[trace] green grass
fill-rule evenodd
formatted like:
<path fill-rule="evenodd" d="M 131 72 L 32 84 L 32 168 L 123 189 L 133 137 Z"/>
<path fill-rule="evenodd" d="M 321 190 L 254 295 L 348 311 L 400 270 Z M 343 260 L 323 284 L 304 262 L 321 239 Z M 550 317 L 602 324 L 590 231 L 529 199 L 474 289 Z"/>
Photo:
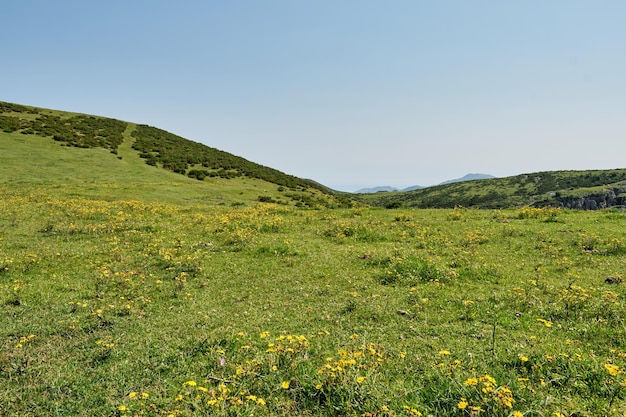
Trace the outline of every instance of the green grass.
<path fill-rule="evenodd" d="M 15 132 L 0 134 L 0 415 L 225 416 L 515 416 L 623 416 L 626 411 L 626 303 L 623 279 L 626 262 L 626 213 L 617 210 L 581 211 L 533 208 L 498 210 L 447 209 L 309 208 L 298 207 L 274 184 L 251 178 L 197 180 L 146 165 L 131 147 L 131 123 L 116 156 L 107 150 L 69 147 L 47 139 Z M 283 204 L 258 203 L 261 194 Z"/>
<path fill-rule="evenodd" d="M 266 204 L 238 208 L 184 203 L 133 200 L 55 195 L 48 191 L 19 192 L 5 185 L 0 210 L 0 301 L 2 353 L 0 357 L 1 405 L 3 414 L 32 415 L 414 415 L 465 415 L 458 405 L 483 408 L 485 415 L 511 415 L 514 410 L 527 415 L 623 415 L 625 351 L 623 284 L 605 284 L 605 278 L 623 273 L 626 242 L 621 211 L 583 212 L 436 210 L 400 211 L 369 209 L 306 210 Z"/>

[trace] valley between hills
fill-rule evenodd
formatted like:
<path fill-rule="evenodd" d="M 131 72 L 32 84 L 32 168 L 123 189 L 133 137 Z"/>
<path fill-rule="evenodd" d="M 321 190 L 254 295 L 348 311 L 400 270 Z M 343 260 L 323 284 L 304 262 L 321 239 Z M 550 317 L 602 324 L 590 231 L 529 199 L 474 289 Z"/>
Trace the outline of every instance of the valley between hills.
<path fill-rule="evenodd" d="M 219 416 L 613 416 L 626 415 L 626 236 L 624 204 L 626 169 L 544 172 L 447 184 L 410 191 L 363 194 L 342 193 L 149 126 L 93 116 L 0 102 L 0 415 Z"/>

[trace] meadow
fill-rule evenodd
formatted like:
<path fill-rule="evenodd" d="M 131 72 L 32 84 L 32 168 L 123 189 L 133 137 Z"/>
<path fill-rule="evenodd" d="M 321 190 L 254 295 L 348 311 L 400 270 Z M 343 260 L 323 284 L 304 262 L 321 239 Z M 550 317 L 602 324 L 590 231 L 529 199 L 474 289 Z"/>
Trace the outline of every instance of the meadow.
<path fill-rule="evenodd" d="M 204 415 L 285 415 L 436 416 L 458 415 L 525 416 L 623 416 L 626 412 L 626 366 L 623 274 L 626 249 L 625 213 L 613 210 L 591 212 L 525 208 L 499 211 L 464 210 L 303 209 L 284 205 L 256 203 L 237 206 L 78 197 L 44 188 L 27 192 L 3 186 L 0 207 L 0 306 L 2 351 L 0 357 L 0 414 L 26 416 L 49 415 L 181 416 Z"/>
<path fill-rule="evenodd" d="M 147 164 L 133 147 L 134 123 L 105 136 L 100 129 L 91 140 L 116 137 L 114 149 L 86 148 L 19 131 L 27 117 L 48 114 L 57 131 L 82 145 L 86 135 L 59 130 L 66 113 L 39 110 L 32 114 L 11 106 L 0 136 L 0 406 L 0 416 L 414 416 L 626 416 L 626 335 L 625 318 L 626 212 L 616 209 L 585 211 L 523 207 L 502 210 L 454 209 L 381 209 L 336 198 L 319 189 L 270 183 L 252 176 L 191 178 Z M 79 117 L 90 129 L 110 126 Z"/>

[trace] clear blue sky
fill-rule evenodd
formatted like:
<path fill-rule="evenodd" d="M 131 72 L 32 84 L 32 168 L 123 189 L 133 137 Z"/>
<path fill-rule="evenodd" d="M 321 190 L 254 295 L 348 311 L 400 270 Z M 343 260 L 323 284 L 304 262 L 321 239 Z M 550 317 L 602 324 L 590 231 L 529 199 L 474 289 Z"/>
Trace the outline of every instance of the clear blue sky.
<path fill-rule="evenodd" d="M 300 177 L 310 178 L 337 189 L 348 190 L 381 185 L 397 186 L 429 185 L 474 172 L 503 176 L 546 170 L 571 169 L 603 169 L 626 167 L 626 0 L 425 1 L 319 0 L 197 1 L 126 0 L 122 1 L 18 0 L 3 3 L 0 30 L 0 100 L 50 108 L 102 115 L 155 126 Z"/>

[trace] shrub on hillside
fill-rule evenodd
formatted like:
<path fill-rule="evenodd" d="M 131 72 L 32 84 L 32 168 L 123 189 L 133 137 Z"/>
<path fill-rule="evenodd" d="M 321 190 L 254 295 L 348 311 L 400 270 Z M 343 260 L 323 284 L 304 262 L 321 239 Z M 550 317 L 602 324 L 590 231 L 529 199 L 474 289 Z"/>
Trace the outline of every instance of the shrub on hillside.
<path fill-rule="evenodd" d="M 205 170 L 192 169 L 187 173 L 187 177 L 194 178 L 201 181 L 205 179 L 208 175 L 209 177 L 209 172 Z"/>
<path fill-rule="evenodd" d="M 243 176 L 261 179 L 282 186 L 292 188 L 316 188 L 325 191 L 313 182 L 288 175 L 274 169 L 257 164 L 240 157 L 231 154 L 196 142 L 191 141 L 165 131 L 146 125 L 139 125 L 132 135 L 136 139 L 132 147 L 140 152 L 140 156 L 149 160 L 152 158 L 173 171 L 188 175 L 187 170 L 191 167 L 200 165 L 204 167 L 215 171 L 207 171 L 207 176 L 217 176 L 228 179 Z"/>
<path fill-rule="evenodd" d="M 0 128 L 3 132 L 7 133 L 11 133 L 16 131 L 22 128 L 22 123 L 20 119 L 16 117 L 10 116 L 6 116 L 0 115 Z"/>
<path fill-rule="evenodd" d="M 66 118 L 50 115 L 41 115 L 35 119 L 30 121 L 9 116 L 0 116 L 10 121 L 13 131 L 21 129 L 23 134 L 34 134 L 51 137 L 55 140 L 71 146 L 83 148 L 99 147 L 114 151 L 123 141 L 123 134 L 126 128 L 126 123 L 118 120 L 81 115 Z"/>

